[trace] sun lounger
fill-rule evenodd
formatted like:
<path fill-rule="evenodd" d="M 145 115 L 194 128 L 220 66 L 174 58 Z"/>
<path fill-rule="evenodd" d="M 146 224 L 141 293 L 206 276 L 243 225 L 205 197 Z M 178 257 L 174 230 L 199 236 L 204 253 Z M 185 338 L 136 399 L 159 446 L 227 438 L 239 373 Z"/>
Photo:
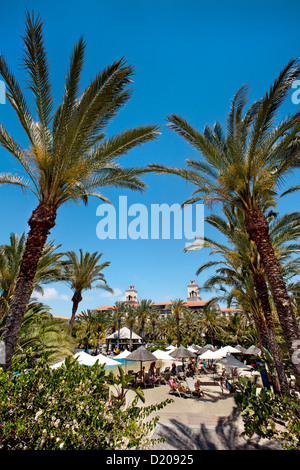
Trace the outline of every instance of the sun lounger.
<path fill-rule="evenodd" d="M 188 391 L 193 394 L 195 391 L 195 380 L 191 377 L 186 377 L 186 383 Z"/>
<path fill-rule="evenodd" d="M 145 373 L 144 382 L 144 386 L 147 387 L 154 387 L 154 381 L 149 377 L 149 373 Z"/>
<path fill-rule="evenodd" d="M 163 371 L 162 376 L 161 383 L 164 384 L 168 384 L 166 383 L 170 380 L 171 376 L 171 372 L 169 371 L 165 373 Z"/>
<path fill-rule="evenodd" d="M 168 382 L 170 389 L 169 393 L 174 395 L 177 396 L 181 397 L 186 398 L 189 396 L 188 394 L 184 392 L 179 390 L 178 388 L 174 388 L 174 382 L 171 378 Z"/>
<path fill-rule="evenodd" d="M 197 389 L 195 383 L 196 382 L 192 377 L 188 377 L 186 378 L 186 382 L 189 392 L 193 395 L 198 396 L 202 396 L 204 395 L 201 388 Z"/>

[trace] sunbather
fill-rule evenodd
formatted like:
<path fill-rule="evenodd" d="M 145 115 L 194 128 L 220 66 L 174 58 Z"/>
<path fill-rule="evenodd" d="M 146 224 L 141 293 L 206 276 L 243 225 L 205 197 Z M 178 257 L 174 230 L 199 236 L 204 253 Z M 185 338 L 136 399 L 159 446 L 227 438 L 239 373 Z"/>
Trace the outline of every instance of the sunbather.
<path fill-rule="evenodd" d="M 178 382 L 176 377 L 174 377 L 173 380 L 173 386 L 174 390 L 178 390 L 179 392 L 186 393 L 188 392 L 187 388 L 182 384 Z"/>
<path fill-rule="evenodd" d="M 204 398 L 204 393 L 201 387 L 201 384 L 199 379 L 197 380 L 196 380 L 194 385 L 195 387 L 195 391 L 197 392 L 198 396 L 203 396 Z"/>

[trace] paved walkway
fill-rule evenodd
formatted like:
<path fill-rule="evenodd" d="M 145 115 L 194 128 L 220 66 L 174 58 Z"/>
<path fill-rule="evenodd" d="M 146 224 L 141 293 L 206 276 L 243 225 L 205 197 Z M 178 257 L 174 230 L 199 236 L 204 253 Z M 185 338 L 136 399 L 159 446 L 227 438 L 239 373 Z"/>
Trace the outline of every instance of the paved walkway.
<path fill-rule="evenodd" d="M 145 405 L 151 405 L 159 403 L 171 397 L 174 401 L 150 416 L 159 415 L 159 420 L 152 437 L 157 439 L 165 437 L 165 442 L 155 444 L 154 450 L 267 450 L 280 448 L 278 444 L 254 438 L 250 439 L 243 435 L 243 422 L 235 403 L 233 395 L 226 392 L 223 397 L 220 387 L 213 382 L 212 378 L 205 378 L 201 383 L 205 396 L 200 398 L 186 398 L 169 395 L 169 385 L 162 385 L 144 390 L 145 400 Z"/>

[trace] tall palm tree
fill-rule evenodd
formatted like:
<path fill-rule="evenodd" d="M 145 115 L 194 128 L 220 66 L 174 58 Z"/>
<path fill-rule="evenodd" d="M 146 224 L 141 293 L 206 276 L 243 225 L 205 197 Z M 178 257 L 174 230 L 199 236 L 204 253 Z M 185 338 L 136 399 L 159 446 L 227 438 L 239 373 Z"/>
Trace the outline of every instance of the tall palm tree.
<path fill-rule="evenodd" d="M 82 295 L 83 291 L 95 288 L 100 288 L 112 292 L 113 291 L 107 284 L 102 271 L 111 264 L 108 262 L 99 262 L 102 256 L 102 253 L 95 252 L 91 254 L 87 252 L 85 253 L 80 249 L 80 254 L 79 258 L 73 250 L 65 253 L 67 260 L 62 262 L 63 270 L 63 281 L 70 286 L 73 292 L 72 302 L 73 304 L 72 309 L 72 313 L 69 324 L 69 333 L 71 334 L 75 318 L 79 303 L 82 301 Z"/>
<path fill-rule="evenodd" d="M 112 317 L 112 324 L 116 326 L 118 331 L 117 342 L 117 348 L 119 351 L 120 339 L 120 331 L 122 320 L 125 319 L 126 313 L 126 305 L 125 303 L 121 301 L 117 301 L 113 307 L 109 312 Z"/>
<path fill-rule="evenodd" d="M 132 339 L 133 327 L 135 326 L 137 319 L 138 314 L 137 309 L 137 308 L 131 305 L 126 305 L 125 322 L 126 326 L 129 327 L 130 333 L 130 338 L 129 349 L 131 352 L 132 348 Z"/>
<path fill-rule="evenodd" d="M 156 309 L 152 309 L 154 310 L 150 313 L 149 319 L 152 329 L 152 339 L 154 342 L 155 338 L 155 328 L 157 324 L 158 320 L 160 316 L 160 312 Z"/>
<path fill-rule="evenodd" d="M 86 352 L 87 352 L 90 345 L 96 347 L 97 343 L 98 337 L 95 319 L 95 311 L 89 309 L 86 311 L 84 311 L 76 317 L 74 326 L 76 339 L 80 345 L 83 344 Z"/>
<path fill-rule="evenodd" d="M 271 352 L 273 356 L 282 392 L 288 393 L 288 386 L 276 334 L 268 287 L 257 250 L 254 243 L 249 239 L 242 221 L 237 212 L 233 212 L 229 210 L 224 210 L 226 219 L 216 215 L 207 216 L 206 221 L 219 230 L 230 242 L 229 246 L 206 239 L 203 245 L 212 249 L 212 253 L 221 253 L 223 260 L 207 263 L 198 270 L 198 274 L 208 267 L 215 265 L 224 265 L 216 271 L 220 275 L 212 280 L 214 284 L 218 283 L 229 284 L 236 289 L 232 293 L 239 297 L 240 305 L 247 309 L 250 304 L 249 310 L 253 316 L 262 346 Z M 291 242 L 299 237 L 300 213 L 291 213 L 281 217 L 276 217 L 270 224 L 270 239 L 280 261 L 285 279 L 287 273 L 295 275 L 298 264 L 297 259 L 290 259 L 299 249 L 299 245 Z"/>
<path fill-rule="evenodd" d="M 196 186 L 192 196 L 185 204 L 190 204 L 200 201 L 211 203 L 219 200 L 224 206 L 237 207 L 242 211 L 247 232 L 256 245 L 270 287 L 289 353 L 298 386 L 300 389 L 300 362 L 293 359 L 298 350 L 300 334 L 292 304 L 288 294 L 279 263 L 269 238 L 269 225 L 265 214 L 267 209 L 276 206 L 276 195 L 285 176 L 299 165 L 300 133 L 300 112 L 280 121 L 279 110 L 295 79 L 299 78 L 300 70 L 296 60 L 291 60 L 280 73 L 267 93 L 258 101 L 253 103 L 245 114 L 244 109 L 248 99 L 248 88 L 245 84 L 235 95 L 227 119 L 227 135 L 223 131 L 221 124 L 217 122 L 213 128 L 207 125 L 202 133 L 196 130 L 183 118 L 177 115 L 168 115 L 168 122 L 170 127 L 201 153 L 203 160 L 187 159 L 188 169 L 168 168 L 158 165 L 150 165 L 148 170 L 177 174 Z"/>
<path fill-rule="evenodd" d="M 136 190 L 144 190 L 146 186 L 141 180 L 142 168 L 124 168 L 117 163 L 116 159 L 138 145 L 156 139 L 158 135 L 158 127 L 152 125 L 139 127 L 127 130 L 109 138 L 105 137 L 104 129 L 130 98 L 132 92 L 128 89 L 134 69 L 122 59 L 108 66 L 94 78 L 88 86 L 80 93 L 80 77 L 84 63 L 85 43 L 82 36 L 72 51 L 62 102 L 55 111 L 48 61 L 44 43 L 42 21 L 27 12 L 23 64 L 28 74 L 28 85 L 33 94 L 36 117 L 32 115 L 21 88 L 15 77 L 9 68 L 3 56 L 0 57 L 0 74 L 5 82 L 7 99 L 15 111 L 29 142 L 27 150 L 11 136 L 4 126 L 0 124 L 0 143 L 20 164 L 28 177 L 28 182 L 19 176 L 4 173 L 0 177 L 0 184 L 7 183 L 19 186 L 31 192 L 36 196 L 38 203 L 29 220 L 29 232 L 14 295 L 10 305 L 10 309 L 3 338 L 6 348 L 6 369 L 10 368 L 11 358 L 15 349 L 23 316 L 31 295 L 36 269 L 50 230 L 55 226 L 58 208 L 69 202 L 87 202 L 89 196 L 95 196 L 107 202 L 107 198 L 98 192 L 99 187 L 124 187 Z"/>
<path fill-rule="evenodd" d="M 176 329 L 177 347 L 179 347 L 181 342 L 180 320 L 181 316 L 182 316 L 190 312 L 189 311 L 189 310 L 185 303 L 182 299 L 177 299 L 172 301 L 171 309 L 173 314 L 174 314 L 176 321 Z"/>
<path fill-rule="evenodd" d="M 140 302 L 139 306 L 137 308 L 138 313 L 138 317 L 140 321 L 140 333 L 142 340 L 142 345 L 144 342 L 145 324 L 148 319 L 149 319 L 152 312 L 153 312 L 154 306 L 152 300 L 148 299 L 142 299 Z"/>
<path fill-rule="evenodd" d="M 81 341 L 82 339 L 81 335 L 85 336 L 87 331 L 90 331 L 91 333 L 89 340 L 93 342 L 96 350 L 96 354 L 98 354 L 100 345 L 101 343 L 105 342 L 108 331 L 111 324 L 111 317 L 107 311 L 89 310 L 87 312 L 83 312 L 77 316 L 76 316 L 74 325 L 75 333 L 77 340 Z M 75 321 L 78 319 L 78 322 Z M 81 325 L 84 324 L 84 327 Z"/>
<path fill-rule="evenodd" d="M 164 334 L 164 338 L 162 339 L 166 339 L 167 343 L 171 344 L 176 337 L 176 323 L 177 323 L 175 315 L 173 313 L 169 314 L 168 314 L 161 318 L 160 323 L 160 331 Z"/>
<path fill-rule="evenodd" d="M 207 305 L 209 306 L 205 306 L 200 316 L 199 321 L 201 328 L 203 334 L 209 338 L 210 344 L 214 345 L 215 343 L 216 335 L 221 333 L 224 329 L 225 323 L 224 318 L 220 314 L 219 310 L 215 307 L 211 305 Z"/>

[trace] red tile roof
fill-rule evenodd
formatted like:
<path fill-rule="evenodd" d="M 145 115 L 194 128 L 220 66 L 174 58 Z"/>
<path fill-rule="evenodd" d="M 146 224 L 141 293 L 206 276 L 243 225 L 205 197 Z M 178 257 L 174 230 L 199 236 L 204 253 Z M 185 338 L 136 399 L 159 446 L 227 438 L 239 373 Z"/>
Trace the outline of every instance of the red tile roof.
<path fill-rule="evenodd" d="M 194 300 L 196 301 L 183 301 L 185 302 L 183 303 L 189 307 L 202 307 L 206 305 L 209 301 L 198 301 Z M 114 308 L 113 304 L 108 306 L 104 306 L 96 308 L 92 309 L 94 310 L 99 311 L 105 311 Z M 172 302 L 170 301 L 167 301 L 163 302 L 153 302 L 153 305 L 156 306 L 165 306 L 172 305 Z M 139 306 L 139 303 L 136 303 L 137 306 Z"/>

